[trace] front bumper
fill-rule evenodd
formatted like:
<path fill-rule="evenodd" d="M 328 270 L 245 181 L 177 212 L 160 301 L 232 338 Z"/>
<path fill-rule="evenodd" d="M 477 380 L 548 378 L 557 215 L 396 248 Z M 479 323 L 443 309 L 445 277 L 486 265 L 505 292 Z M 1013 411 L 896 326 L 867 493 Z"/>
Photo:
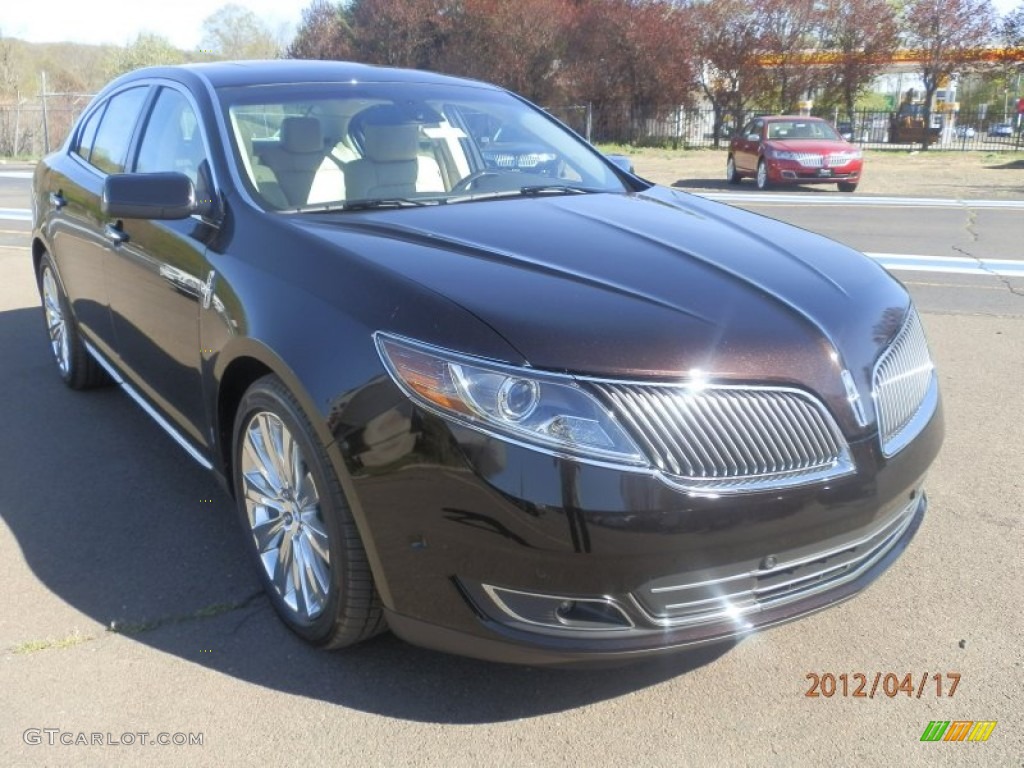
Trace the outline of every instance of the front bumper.
<path fill-rule="evenodd" d="M 404 425 L 384 443 L 404 446 L 387 468 L 377 460 L 365 465 L 356 454 L 347 464 L 354 482 L 354 506 L 392 631 L 421 646 L 496 661 L 539 665 L 626 661 L 729 640 L 806 615 L 851 597 L 875 580 L 905 549 L 921 524 L 927 505 L 921 483 L 941 444 L 943 425 L 940 405 L 918 437 L 894 457 L 883 457 L 876 437 L 850 444 L 858 473 L 830 481 L 776 491 L 718 497 L 689 494 L 652 477 L 551 457 L 453 426 L 402 401 L 396 403 L 391 423 Z M 533 615 L 495 599 L 495 595 L 531 596 L 606 609 L 596 622 L 538 620 L 543 605 Z"/>
<path fill-rule="evenodd" d="M 820 183 L 855 182 L 859 181 L 862 170 L 862 161 L 853 161 L 844 165 L 822 168 L 804 166 L 798 162 L 790 160 L 776 160 L 767 161 L 769 180 L 774 183 Z"/>

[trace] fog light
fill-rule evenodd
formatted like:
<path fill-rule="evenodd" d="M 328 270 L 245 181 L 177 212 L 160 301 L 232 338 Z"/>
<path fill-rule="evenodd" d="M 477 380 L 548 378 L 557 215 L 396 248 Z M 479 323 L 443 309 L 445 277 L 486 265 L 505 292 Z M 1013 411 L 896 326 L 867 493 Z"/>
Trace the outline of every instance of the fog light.
<path fill-rule="evenodd" d="M 483 584 L 482 589 L 491 603 L 500 610 L 506 624 L 508 619 L 538 627 L 561 631 L 578 630 L 599 631 L 631 629 L 635 624 L 612 597 L 579 598 L 531 593 Z"/>

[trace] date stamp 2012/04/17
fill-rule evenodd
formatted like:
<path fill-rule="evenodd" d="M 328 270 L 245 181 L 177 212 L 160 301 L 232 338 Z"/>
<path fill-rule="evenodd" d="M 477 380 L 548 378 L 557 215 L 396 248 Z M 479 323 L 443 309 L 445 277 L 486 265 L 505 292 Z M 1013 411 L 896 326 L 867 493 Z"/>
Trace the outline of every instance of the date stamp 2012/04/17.
<path fill-rule="evenodd" d="M 892 698 L 903 695 L 920 699 L 923 695 L 951 698 L 955 695 L 961 676 L 959 672 L 913 673 L 880 672 L 868 673 L 859 672 L 834 674 L 829 672 L 821 673 L 810 672 L 804 678 L 811 683 L 804 695 L 811 698 L 821 697 L 830 698 L 834 696 L 871 699 L 882 696 Z"/>

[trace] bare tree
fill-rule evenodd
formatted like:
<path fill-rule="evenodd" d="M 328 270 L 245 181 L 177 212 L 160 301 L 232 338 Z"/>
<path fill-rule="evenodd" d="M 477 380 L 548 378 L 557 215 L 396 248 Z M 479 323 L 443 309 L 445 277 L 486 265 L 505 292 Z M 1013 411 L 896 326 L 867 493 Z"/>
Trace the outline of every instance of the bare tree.
<path fill-rule="evenodd" d="M 230 3 L 220 7 L 203 21 L 203 37 L 199 47 L 202 52 L 229 59 L 253 59 L 276 58 L 280 53 L 280 49 L 271 32 L 256 14 L 250 10 L 234 3 Z"/>
<path fill-rule="evenodd" d="M 996 15 L 990 0 L 909 0 L 904 8 L 902 22 L 905 44 L 921 54 L 920 70 L 924 85 L 924 129 L 921 146 L 923 150 L 928 149 L 931 137 L 927 127 L 931 125 L 931 105 L 936 92 L 957 73 L 970 69 L 975 63 L 978 49 L 990 41 L 996 26 Z"/>
<path fill-rule="evenodd" d="M 754 5 L 760 21 L 760 47 L 770 60 L 776 105 L 784 113 L 792 110 L 801 96 L 807 94 L 818 84 L 822 74 L 821 69 L 806 64 L 806 55 L 818 49 L 821 42 L 820 30 L 824 19 L 822 6 L 815 0 L 755 0 Z"/>
<path fill-rule="evenodd" d="M 830 0 L 825 9 L 822 30 L 823 44 L 832 59 L 824 68 L 824 84 L 826 97 L 842 104 L 848 117 L 852 118 L 857 98 L 867 89 L 876 76 L 882 72 L 899 45 L 899 31 L 895 10 L 889 0 Z"/>
<path fill-rule="evenodd" d="M 758 18 L 751 4 L 745 0 L 703 0 L 693 4 L 696 60 L 695 65 L 697 82 L 714 111 L 713 126 L 715 147 L 718 145 L 725 116 L 731 114 L 736 128 L 741 126 L 750 103 L 759 92 L 764 76 L 764 71 L 759 61 L 760 33 Z"/>

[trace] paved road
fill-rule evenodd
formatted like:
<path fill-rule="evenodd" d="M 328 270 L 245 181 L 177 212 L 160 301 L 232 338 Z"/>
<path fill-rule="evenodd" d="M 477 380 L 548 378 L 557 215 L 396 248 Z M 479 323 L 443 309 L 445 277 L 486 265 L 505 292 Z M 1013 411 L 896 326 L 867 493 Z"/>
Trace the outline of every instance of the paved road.
<path fill-rule="evenodd" d="M 867 593 L 835 609 L 747 639 L 730 650 L 598 673 L 532 670 L 485 664 L 423 651 L 386 637 L 340 655 L 311 652 L 280 626 L 263 597 L 244 555 L 230 503 L 213 481 L 117 390 L 72 394 L 54 376 L 28 262 L 26 223 L 0 219 L 0 578 L 5 598 L 0 609 L 0 762 L 7 764 L 152 764 L 519 765 L 1024 765 L 1024 620 L 1021 613 L 1024 494 L 1021 416 L 1024 411 L 1024 283 L 1004 275 L 901 271 L 921 305 L 941 374 L 948 424 L 947 442 L 928 483 L 932 509 L 905 556 Z M 751 208 L 819 230 L 871 252 L 964 258 L 1019 259 L 1024 211 L 809 206 L 755 201 Z M 930 683 L 921 698 L 805 698 L 808 673 L 960 673 L 956 696 L 937 698 Z M 987 743 L 920 743 L 919 738 L 930 720 L 998 720 Z M 136 744 L 68 747 L 41 731 L 38 745 L 24 743 L 29 727 Z M 203 733 L 203 746 L 139 746 L 140 733 Z M 26 180 L 0 177 L 0 208 L 27 208 Z"/>

